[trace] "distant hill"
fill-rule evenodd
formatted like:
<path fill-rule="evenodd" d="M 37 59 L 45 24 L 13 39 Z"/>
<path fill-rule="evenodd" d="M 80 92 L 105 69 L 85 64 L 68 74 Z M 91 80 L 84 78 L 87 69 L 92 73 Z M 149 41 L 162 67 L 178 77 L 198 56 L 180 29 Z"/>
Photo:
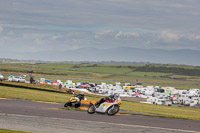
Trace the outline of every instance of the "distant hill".
<path fill-rule="evenodd" d="M 198 58 L 200 58 L 200 51 L 184 49 L 185 50 L 172 50 L 150 49 L 140 49 L 123 47 L 119 47 L 119 48 L 108 49 L 102 50 L 103 49 L 87 48 L 83 48 L 74 50 L 58 51 L 50 51 L 27 53 L 15 53 L 16 56 L 13 58 L 18 59 L 35 60 L 56 61 L 98 61 L 107 61 L 126 62 L 148 62 L 162 64 L 176 64 L 191 65 L 200 66 L 200 62 L 199 62 Z M 0 57 L 12 58 L 14 57 L 9 57 L 9 54 L 4 54 L 0 53 Z"/>

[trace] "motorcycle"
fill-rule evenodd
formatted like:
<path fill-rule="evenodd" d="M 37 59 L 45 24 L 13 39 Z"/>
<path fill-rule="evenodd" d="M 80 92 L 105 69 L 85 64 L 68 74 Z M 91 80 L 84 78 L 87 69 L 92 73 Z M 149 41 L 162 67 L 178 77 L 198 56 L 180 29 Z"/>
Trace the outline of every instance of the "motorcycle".
<path fill-rule="evenodd" d="M 83 97 L 85 96 L 83 95 L 78 94 L 80 95 L 75 95 L 70 98 L 69 102 L 65 103 L 64 106 L 65 107 L 72 107 L 79 108 L 81 104 L 81 100 L 87 99 Z"/>
<path fill-rule="evenodd" d="M 101 113 L 109 115 L 116 115 L 114 114 L 118 113 L 120 105 L 121 105 L 121 99 L 119 98 L 117 99 L 113 100 L 115 101 L 111 100 L 107 100 L 99 105 L 99 106 L 96 107 L 95 104 L 90 103 L 88 110 L 89 115 L 90 114 L 94 114 L 95 112 L 97 113 Z"/>

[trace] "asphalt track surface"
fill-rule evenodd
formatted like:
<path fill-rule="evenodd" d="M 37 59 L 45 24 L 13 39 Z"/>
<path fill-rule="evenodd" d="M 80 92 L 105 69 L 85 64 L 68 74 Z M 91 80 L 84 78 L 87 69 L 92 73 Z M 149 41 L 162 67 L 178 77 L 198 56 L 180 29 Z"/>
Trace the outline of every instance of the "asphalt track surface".
<path fill-rule="evenodd" d="M 26 100 L 4 99 L 0 99 L 0 128 L 19 130 L 44 133 L 66 133 L 70 132 L 77 133 L 91 133 L 93 132 L 100 133 L 104 132 L 105 133 L 115 132 L 120 133 L 120 132 L 129 133 L 189 133 L 200 132 L 200 121 L 185 120 L 179 119 L 172 119 L 153 117 L 142 116 L 132 115 L 121 115 L 109 116 L 101 114 L 88 114 L 87 112 L 81 111 L 68 110 L 64 110 L 58 109 L 63 107 L 63 104 L 59 104 L 38 102 L 30 101 Z"/>

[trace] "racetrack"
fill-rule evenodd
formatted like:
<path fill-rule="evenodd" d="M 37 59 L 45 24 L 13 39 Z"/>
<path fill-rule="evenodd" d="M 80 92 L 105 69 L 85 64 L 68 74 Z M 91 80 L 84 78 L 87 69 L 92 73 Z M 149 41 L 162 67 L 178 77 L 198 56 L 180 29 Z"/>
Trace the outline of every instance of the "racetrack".
<path fill-rule="evenodd" d="M 0 128 L 28 131 L 35 132 L 53 133 L 74 132 L 72 133 L 89 132 L 124 132 L 128 133 L 137 132 L 167 133 L 172 132 L 170 133 L 187 132 L 200 132 L 200 121 L 185 120 L 177 119 L 169 119 L 163 118 L 142 116 L 132 115 L 120 115 L 110 116 L 99 114 L 93 114 L 91 115 L 84 111 L 64 110 L 58 109 L 63 107 L 63 104 L 48 103 L 36 102 L 25 100 L 4 99 L 0 99 Z"/>

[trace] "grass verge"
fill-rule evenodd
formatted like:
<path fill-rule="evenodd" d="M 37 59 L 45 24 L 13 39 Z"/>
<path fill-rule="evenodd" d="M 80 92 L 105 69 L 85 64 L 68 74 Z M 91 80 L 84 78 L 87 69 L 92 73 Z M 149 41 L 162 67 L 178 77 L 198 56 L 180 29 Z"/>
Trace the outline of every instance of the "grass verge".
<path fill-rule="evenodd" d="M 185 119 L 196 120 L 200 120 L 200 109 L 198 108 L 189 108 L 179 107 L 175 107 L 160 105 L 155 105 L 140 103 L 124 101 L 120 109 L 128 111 L 137 112 L 133 114 L 149 115 L 152 116 L 152 115 L 158 117 L 170 118 Z M 154 115 L 154 114 L 158 114 L 159 115 Z M 144 114 L 141 114 L 142 113 Z"/>

